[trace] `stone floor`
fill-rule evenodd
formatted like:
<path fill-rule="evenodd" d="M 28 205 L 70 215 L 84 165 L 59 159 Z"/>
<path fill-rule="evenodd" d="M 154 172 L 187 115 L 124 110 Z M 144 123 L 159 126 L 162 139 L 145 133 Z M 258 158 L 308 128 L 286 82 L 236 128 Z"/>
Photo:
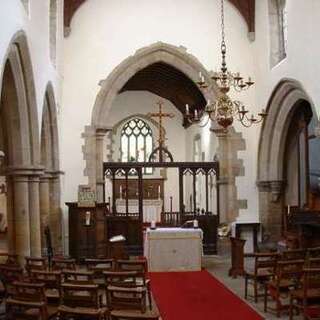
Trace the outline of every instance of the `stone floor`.
<path fill-rule="evenodd" d="M 218 249 L 219 255 L 215 256 L 208 256 L 204 257 L 203 263 L 204 267 L 218 279 L 227 287 L 245 301 L 249 304 L 263 317 L 267 320 L 282 319 L 290 319 L 284 312 L 281 318 L 277 318 L 272 312 L 264 313 L 263 308 L 263 298 L 260 298 L 260 300 L 256 305 L 252 299 L 248 300 L 249 301 L 244 300 L 244 277 L 238 277 L 234 279 L 228 276 L 228 271 L 231 265 L 230 250 L 229 244 L 229 240 L 219 240 L 219 247 Z M 294 316 L 294 320 L 302 320 L 302 316 Z M 250 264 L 250 261 L 246 261 L 247 265 Z"/>

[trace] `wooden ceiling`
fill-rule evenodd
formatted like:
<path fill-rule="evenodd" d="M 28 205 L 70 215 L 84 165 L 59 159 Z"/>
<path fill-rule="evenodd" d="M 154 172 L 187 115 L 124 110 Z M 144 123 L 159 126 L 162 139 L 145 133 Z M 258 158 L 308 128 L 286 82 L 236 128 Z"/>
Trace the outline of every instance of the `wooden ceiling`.
<path fill-rule="evenodd" d="M 248 26 L 248 32 L 255 32 L 255 0 L 229 0 L 239 11 L 245 20 Z M 71 21 L 73 16 L 77 10 L 86 0 L 64 0 L 64 25 L 66 29 L 70 29 Z M 218 0 L 211 0 L 216 1 Z"/>
<path fill-rule="evenodd" d="M 119 92 L 132 91 L 148 91 L 164 98 L 172 102 L 177 108 L 177 109 L 183 113 L 185 112 L 185 105 L 189 104 L 191 110 L 195 108 L 202 109 L 206 106 L 206 101 L 196 84 L 183 73 L 175 68 L 165 63 L 159 62 L 148 66 L 145 68 L 139 71 L 131 78 L 127 82 Z"/>

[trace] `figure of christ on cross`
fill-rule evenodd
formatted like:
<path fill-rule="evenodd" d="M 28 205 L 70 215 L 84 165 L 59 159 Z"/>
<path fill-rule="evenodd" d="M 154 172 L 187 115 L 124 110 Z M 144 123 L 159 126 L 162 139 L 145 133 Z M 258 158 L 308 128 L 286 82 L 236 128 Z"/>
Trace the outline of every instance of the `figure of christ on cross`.
<path fill-rule="evenodd" d="M 159 137 L 158 142 L 159 143 L 158 148 L 157 148 L 153 151 L 158 150 L 159 154 L 159 160 L 161 163 L 163 159 L 162 156 L 162 152 L 165 151 L 168 153 L 169 153 L 167 149 L 164 148 L 165 137 L 165 133 L 163 127 L 163 118 L 172 118 L 175 116 L 171 113 L 166 113 L 162 111 L 163 103 L 161 100 L 157 102 L 157 104 L 159 107 L 159 111 L 156 113 L 149 113 L 146 115 L 152 118 L 158 118 L 159 133 Z"/>

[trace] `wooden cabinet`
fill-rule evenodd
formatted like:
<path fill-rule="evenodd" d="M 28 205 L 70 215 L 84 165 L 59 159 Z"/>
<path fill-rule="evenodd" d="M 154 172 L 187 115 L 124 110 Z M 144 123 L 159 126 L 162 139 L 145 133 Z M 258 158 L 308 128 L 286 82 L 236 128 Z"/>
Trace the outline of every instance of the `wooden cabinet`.
<path fill-rule="evenodd" d="M 94 258 L 107 255 L 107 248 L 106 215 L 106 204 L 98 204 L 94 207 L 78 207 L 78 203 L 66 203 L 69 209 L 69 255 L 79 261 L 85 258 Z M 89 218 L 89 214 L 86 212 L 90 212 L 90 220 Z"/>

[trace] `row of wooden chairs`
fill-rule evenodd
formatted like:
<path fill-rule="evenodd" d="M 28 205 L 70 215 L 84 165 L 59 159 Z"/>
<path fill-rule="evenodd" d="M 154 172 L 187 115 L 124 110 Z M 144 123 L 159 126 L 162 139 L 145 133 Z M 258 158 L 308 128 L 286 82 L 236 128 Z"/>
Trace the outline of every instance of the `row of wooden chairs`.
<path fill-rule="evenodd" d="M 87 317 L 94 319 L 105 319 L 109 318 L 116 319 L 122 315 L 122 319 L 132 319 L 132 312 L 126 313 L 125 314 L 121 311 L 126 305 L 136 309 L 139 304 L 140 307 L 135 314 L 137 320 L 142 314 L 144 319 L 158 319 L 158 313 L 150 310 L 148 314 L 145 314 L 146 308 L 146 297 L 148 296 L 149 307 L 152 309 L 150 288 L 149 283 L 146 278 L 147 273 L 146 260 L 136 261 L 128 260 L 110 261 L 93 259 L 87 262 L 87 270 L 75 270 L 74 267 L 62 270 L 47 270 L 43 258 L 27 258 L 26 260 L 28 280 L 23 280 L 23 271 L 21 267 L 9 265 L 0 265 L 0 274 L 3 275 L 3 279 L 6 286 L 11 285 L 11 290 L 7 291 L 8 310 L 10 315 L 19 310 L 30 310 L 30 295 L 26 298 L 21 298 L 25 295 L 16 295 L 17 291 L 29 290 L 34 291 L 33 310 L 37 310 L 36 316 L 46 320 L 50 314 L 44 307 L 49 302 L 59 304 L 58 311 L 61 319 L 72 317 L 80 318 Z M 104 287 L 106 294 L 106 300 L 108 308 L 103 307 L 101 296 L 101 286 L 96 283 L 97 272 L 104 277 Z M 33 315 L 24 314 L 23 316 L 33 317 Z M 19 311 L 14 316 L 18 319 Z M 39 308 L 34 307 L 37 303 Z M 36 286 L 32 287 L 33 282 Z M 109 315 L 108 310 L 112 311 Z"/>
<path fill-rule="evenodd" d="M 313 288 L 312 292 L 308 291 L 301 291 L 306 284 L 304 281 L 309 274 L 306 270 L 317 270 L 320 266 L 320 248 L 314 248 L 308 250 L 302 249 L 290 250 L 280 253 L 257 253 L 246 255 L 254 258 L 254 270 L 245 272 L 245 298 L 248 299 L 248 285 L 252 283 L 253 289 L 253 298 L 256 303 L 259 297 L 264 297 L 264 308 L 266 312 L 268 308 L 268 297 L 271 297 L 275 304 L 274 310 L 279 318 L 282 310 L 290 311 L 291 317 L 293 317 L 293 309 L 290 305 L 297 302 L 298 298 L 292 297 L 292 303 L 289 303 L 290 293 L 294 290 L 298 290 L 300 296 L 305 292 L 306 295 L 311 294 L 320 293 L 320 282 L 318 280 L 319 288 Z M 265 288 L 263 293 L 259 292 L 259 287 Z M 303 298 L 307 300 L 307 295 Z M 318 303 L 320 303 L 320 294 Z M 320 279 L 320 274 L 317 275 Z"/>

